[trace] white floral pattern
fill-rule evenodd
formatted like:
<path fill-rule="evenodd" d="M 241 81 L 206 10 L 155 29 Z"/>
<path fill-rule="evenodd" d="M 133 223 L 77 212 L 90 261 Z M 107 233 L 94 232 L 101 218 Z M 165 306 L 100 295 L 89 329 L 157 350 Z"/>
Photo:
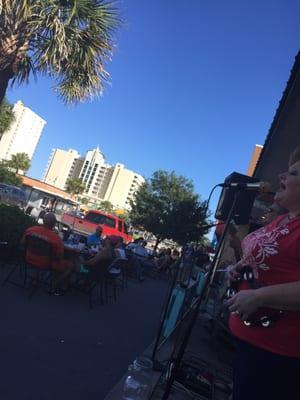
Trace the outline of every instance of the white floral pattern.
<path fill-rule="evenodd" d="M 268 258 L 277 254 L 278 254 L 278 239 L 283 236 L 289 235 L 289 230 L 287 226 L 279 226 L 281 227 L 276 227 L 269 231 L 264 228 L 262 228 L 246 236 L 242 243 L 243 253 L 242 263 L 246 265 L 250 265 L 255 268 L 260 268 L 264 270 L 271 269 L 265 262 Z"/>

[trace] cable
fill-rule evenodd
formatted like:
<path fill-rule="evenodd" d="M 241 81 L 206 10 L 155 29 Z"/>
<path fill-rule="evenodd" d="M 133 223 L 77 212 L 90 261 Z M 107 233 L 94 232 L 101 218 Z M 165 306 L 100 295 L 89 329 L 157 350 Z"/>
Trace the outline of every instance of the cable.
<path fill-rule="evenodd" d="M 205 209 L 206 213 L 208 211 L 208 207 L 213 193 L 217 187 L 220 187 L 220 184 L 215 185 L 213 188 L 212 188 L 207 201 L 206 204 L 206 211 Z"/>

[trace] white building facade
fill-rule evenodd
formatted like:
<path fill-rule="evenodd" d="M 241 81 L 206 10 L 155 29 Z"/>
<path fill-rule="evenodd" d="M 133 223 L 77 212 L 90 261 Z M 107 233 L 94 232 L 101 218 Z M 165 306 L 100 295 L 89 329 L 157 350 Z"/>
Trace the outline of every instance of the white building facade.
<path fill-rule="evenodd" d="M 106 167 L 105 158 L 101 151 L 97 148 L 87 152 L 83 162 L 80 173 L 78 177 L 82 180 L 86 187 L 85 195 L 92 197 L 97 197 L 97 192 L 99 185 L 99 179 L 103 175 L 102 170 L 105 174 Z"/>
<path fill-rule="evenodd" d="M 15 119 L 11 126 L 3 135 L 0 141 L 0 159 L 10 160 L 12 155 L 18 153 L 26 153 L 31 161 L 43 129 L 46 123 L 47 122 L 21 102 L 23 101 L 18 101 L 13 108 Z"/>

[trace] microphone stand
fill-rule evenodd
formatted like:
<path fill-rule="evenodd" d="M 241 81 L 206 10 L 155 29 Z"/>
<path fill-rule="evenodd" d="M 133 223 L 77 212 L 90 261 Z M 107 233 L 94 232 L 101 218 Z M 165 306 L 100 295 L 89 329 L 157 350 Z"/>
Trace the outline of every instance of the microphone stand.
<path fill-rule="evenodd" d="M 156 354 L 159 346 L 159 342 L 161 338 L 166 318 L 168 312 L 171 299 L 176 283 L 178 280 L 180 269 L 180 264 L 183 262 L 183 253 L 176 262 L 176 267 L 174 268 L 175 272 L 170 286 L 169 290 L 161 316 L 160 323 L 156 336 L 151 358 L 153 363 L 153 369 L 156 371 L 162 371 L 166 368 L 156 359 Z M 204 229 L 208 229 L 216 226 L 220 224 L 220 222 L 214 223 L 201 226 Z M 189 275 L 188 284 L 190 283 L 193 268 L 191 266 L 191 270 Z M 191 232 L 198 232 L 198 230 Z"/>
<path fill-rule="evenodd" d="M 204 298 L 208 298 L 210 291 L 212 287 L 220 257 L 223 246 L 225 239 L 227 233 L 229 228 L 230 222 L 234 214 L 235 209 L 241 190 L 246 189 L 242 187 L 237 187 L 232 205 L 226 220 L 224 229 L 218 244 L 212 264 L 207 277 L 205 285 L 199 296 L 189 323 L 183 335 L 183 338 L 181 344 L 177 353 L 177 357 L 174 357 L 176 352 L 176 341 L 173 349 L 167 373 L 167 377 L 166 386 L 163 396 L 161 400 L 167 400 L 171 392 L 172 387 L 177 375 L 183 357 L 191 335 L 192 331 L 197 320 L 198 315 L 200 307 Z"/>
<path fill-rule="evenodd" d="M 171 283 L 165 304 L 163 310 L 158 331 L 156 337 L 151 359 L 153 363 L 153 369 L 156 371 L 163 371 L 166 367 L 159 362 L 156 358 L 156 354 L 159 346 L 159 342 L 161 338 L 167 314 L 169 310 L 170 302 L 172 297 L 173 291 L 177 282 L 179 283 L 181 287 L 185 288 L 189 286 L 191 280 L 193 267 L 193 262 L 190 268 L 190 270 L 188 279 L 188 283 L 185 285 L 182 280 L 182 276 L 179 278 L 180 266 L 183 261 L 184 257 L 184 253 L 182 253 L 180 257 L 176 262 L 176 267 L 174 268 L 175 272 Z M 216 225 L 207 225 L 210 227 Z M 181 271 L 181 275 L 182 275 L 184 271 Z M 183 268 L 184 270 L 184 265 Z"/>
<path fill-rule="evenodd" d="M 160 323 L 160 325 L 157 333 L 155 342 L 151 357 L 153 364 L 153 369 L 157 371 L 161 371 L 164 370 L 164 366 L 158 361 L 156 359 L 156 355 L 164 326 L 168 310 L 169 310 L 169 306 L 173 291 L 176 284 L 179 273 L 180 265 L 183 258 L 182 254 L 179 259 L 178 259 L 176 263 L 176 267 L 173 279 L 170 286 L 168 295 L 165 304 L 161 318 Z"/>

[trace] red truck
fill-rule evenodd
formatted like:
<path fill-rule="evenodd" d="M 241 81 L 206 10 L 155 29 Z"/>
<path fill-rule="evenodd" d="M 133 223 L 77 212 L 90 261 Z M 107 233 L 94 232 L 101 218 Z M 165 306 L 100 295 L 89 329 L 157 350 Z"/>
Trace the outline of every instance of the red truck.
<path fill-rule="evenodd" d="M 125 221 L 121 219 L 114 215 L 106 214 L 100 211 L 96 210 L 89 210 L 85 216 L 78 214 L 80 213 L 72 212 L 63 214 L 60 221 L 60 228 L 63 229 L 65 227 L 85 236 L 89 235 L 95 232 L 97 226 L 101 225 L 103 232 L 103 236 L 111 235 L 115 235 L 123 237 L 125 243 L 128 243 L 132 241 L 132 237 L 133 236 L 129 235 L 127 227 Z"/>

